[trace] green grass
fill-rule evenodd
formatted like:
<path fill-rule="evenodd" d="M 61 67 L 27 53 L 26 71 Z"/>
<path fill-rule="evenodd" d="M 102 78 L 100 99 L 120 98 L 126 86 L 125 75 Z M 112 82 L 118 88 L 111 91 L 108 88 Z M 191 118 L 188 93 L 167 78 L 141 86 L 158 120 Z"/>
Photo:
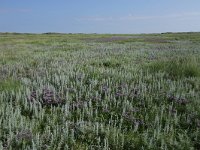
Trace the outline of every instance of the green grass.
<path fill-rule="evenodd" d="M 19 81 L 10 79 L 5 79 L 7 80 L 0 81 L 0 91 L 7 91 L 18 90 L 20 87 L 21 86 Z"/>
<path fill-rule="evenodd" d="M 172 58 L 168 60 L 161 60 L 153 62 L 148 65 L 147 65 L 150 71 L 153 72 L 159 72 L 159 71 L 163 72 L 167 75 L 169 75 L 169 77 L 177 79 L 178 78 L 183 78 L 196 77 L 200 77 L 200 61 L 196 60 L 198 59 L 192 56 L 184 57 L 178 57 Z"/>
<path fill-rule="evenodd" d="M 199 43 L 200 37 L 200 33 L 182 33 L 148 34 L 134 35 L 64 34 L 49 33 L 43 34 L 32 34 L 0 33 L 0 40 L 0 149 L 54 149 L 58 150 L 65 149 L 83 150 L 90 149 L 125 149 L 199 149 L 200 145 L 200 91 L 200 47 Z"/>

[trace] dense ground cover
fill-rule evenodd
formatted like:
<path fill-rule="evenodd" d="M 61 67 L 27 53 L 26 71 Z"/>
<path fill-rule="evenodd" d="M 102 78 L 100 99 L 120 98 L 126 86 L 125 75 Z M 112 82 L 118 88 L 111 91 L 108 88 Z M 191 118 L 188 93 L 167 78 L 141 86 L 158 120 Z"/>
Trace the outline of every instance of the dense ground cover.
<path fill-rule="evenodd" d="M 179 33 L 128 35 L 66 34 L 55 34 L 51 33 L 43 34 L 22 34 L 0 33 L 0 149 L 104 149 L 199 149 L 200 145 L 200 33 Z"/>

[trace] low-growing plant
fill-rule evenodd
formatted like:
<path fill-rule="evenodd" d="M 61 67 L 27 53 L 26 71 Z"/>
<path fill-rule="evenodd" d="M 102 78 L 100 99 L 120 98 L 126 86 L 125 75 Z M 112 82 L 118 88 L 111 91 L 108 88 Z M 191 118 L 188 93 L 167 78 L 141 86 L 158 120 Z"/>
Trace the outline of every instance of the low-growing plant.
<path fill-rule="evenodd" d="M 175 34 L 169 33 L 165 34 L 131 35 L 65 34 L 47 33 L 49 34 L 20 34 L 0 33 L 0 115 L 0 149 L 54 149 L 58 150 L 83 149 L 122 149 L 126 150 L 139 149 L 198 149 L 200 144 L 200 108 L 200 94 L 199 90 L 200 86 L 200 51 L 198 41 L 200 38 L 200 33 Z"/>

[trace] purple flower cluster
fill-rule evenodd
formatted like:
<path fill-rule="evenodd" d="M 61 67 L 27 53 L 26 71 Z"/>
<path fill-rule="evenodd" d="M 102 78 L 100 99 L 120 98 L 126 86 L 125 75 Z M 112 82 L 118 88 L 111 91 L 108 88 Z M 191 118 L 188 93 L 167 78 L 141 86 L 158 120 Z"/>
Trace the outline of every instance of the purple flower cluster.
<path fill-rule="evenodd" d="M 84 101 L 79 100 L 77 101 L 72 102 L 71 107 L 69 107 L 73 110 L 78 109 L 82 109 L 84 105 Z"/>
<path fill-rule="evenodd" d="M 128 96 L 130 98 L 135 98 L 139 96 L 139 89 L 135 88 L 133 89 L 131 89 Z"/>
<path fill-rule="evenodd" d="M 122 115 L 126 121 L 127 121 L 135 125 L 144 125 L 144 121 L 140 119 L 136 118 L 135 118 L 132 116 L 131 115 L 129 112 L 126 112 L 126 113 Z"/>
<path fill-rule="evenodd" d="M 0 79 L 2 79 L 3 80 L 4 78 L 5 80 L 8 74 L 8 70 L 2 67 L 0 70 Z"/>
<path fill-rule="evenodd" d="M 118 97 L 122 97 L 128 95 L 124 92 L 127 90 L 125 90 L 127 86 L 127 84 L 126 83 L 122 83 L 120 84 L 116 87 L 116 91 L 115 96 Z"/>
<path fill-rule="evenodd" d="M 46 88 L 44 88 L 42 92 L 42 94 L 38 95 L 37 94 L 37 93 L 34 89 L 31 93 L 28 99 L 31 102 L 39 102 L 39 98 L 43 106 L 46 105 L 51 105 L 56 106 L 60 104 L 64 104 L 64 101 L 57 95 L 53 92 L 53 90 Z"/>
<path fill-rule="evenodd" d="M 182 97 L 178 98 L 172 95 L 169 96 L 167 96 L 168 101 L 170 102 L 174 102 L 181 105 L 185 105 L 189 103 L 190 101 L 184 98 L 180 98 Z"/>
<path fill-rule="evenodd" d="M 24 130 L 20 132 L 16 135 L 16 137 L 17 141 L 24 140 L 31 141 L 33 137 L 32 133 L 30 133 L 32 132 L 28 130 Z"/>
<path fill-rule="evenodd" d="M 125 94 L 121 91 L 117 91 L 115 94 L 116 97 L 121 97 L 127 95 Z"/>
<path fill-rule="evenodd" d="M 29 100 L 29 101 L 34 102 L 32 101 L 36 100 L 37 96 L 37 94 L 35 90 L 33 90 L 30 95 Z"/>
<path fill-rule="evenodd" d="M 43 89 L 42 98 L 42 104 L 45 105 L 52 105 L 56 106 L 60 104 L 64 104 L 62 99 L 57 95 L 53 92 L 54 91 L 47 88 L 45 88 Z"/>
<path fill-rule="evenodd" d="M 107 93 L 109 91 L 109 87 L 107 85 L 103 85 L 102 87 L 102 91 L 105 93 Z"/>

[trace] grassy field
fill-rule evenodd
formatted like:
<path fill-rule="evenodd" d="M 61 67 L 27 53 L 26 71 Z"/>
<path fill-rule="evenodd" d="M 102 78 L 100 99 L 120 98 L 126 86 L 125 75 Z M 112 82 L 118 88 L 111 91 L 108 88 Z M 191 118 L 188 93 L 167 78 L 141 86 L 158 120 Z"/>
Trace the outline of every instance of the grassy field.
<path fill-rule="evenodd" d="M 101 150 L 104 149 L 118 150 L 151 149 L 200 149 L 200 33 L 176 33 L 154 34 L 126 35 L 70 34 L 56 34 L 52 33 L 40 34 L 32 34 L 0 33 L 0 149 L 11 149 L 16 150 L 27 149 L 42 150 L 46 149 L 53 150 L 63 150 L 72 149 L 76 150 L 97 149 Z"/>

